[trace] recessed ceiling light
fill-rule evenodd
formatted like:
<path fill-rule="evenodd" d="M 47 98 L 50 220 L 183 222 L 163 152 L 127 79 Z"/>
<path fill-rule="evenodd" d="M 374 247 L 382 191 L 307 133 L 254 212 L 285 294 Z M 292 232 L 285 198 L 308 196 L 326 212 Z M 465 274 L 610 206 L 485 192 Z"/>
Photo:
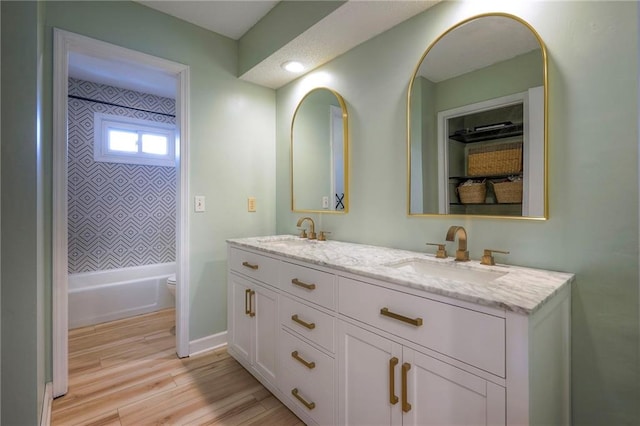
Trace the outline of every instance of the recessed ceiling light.
<path fill-rule="evenodd" d="M 303 71 L 305 66 L 301 63 L 297 61 L 288 61 L 282 64 L 282 68 L 289 72 L 298 73 Z"/>

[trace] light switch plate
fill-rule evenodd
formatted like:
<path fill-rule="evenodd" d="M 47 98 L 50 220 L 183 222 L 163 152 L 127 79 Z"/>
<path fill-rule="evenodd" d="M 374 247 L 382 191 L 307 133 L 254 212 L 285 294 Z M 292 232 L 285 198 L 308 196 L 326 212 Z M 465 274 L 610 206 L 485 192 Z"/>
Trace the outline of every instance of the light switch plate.
<path fill-rule="evenodd" d="M 194 205 L 195 212 L 204 212 L 205 210 L 205 196 L 195 196 L 195 200 Z"/>
<path fill-rule="evenodd" d="M 328 209 L 329 207 L 329 197 L 327 196 L 323 196 L 322 199 L 322 208 L 324 209 Z"/>

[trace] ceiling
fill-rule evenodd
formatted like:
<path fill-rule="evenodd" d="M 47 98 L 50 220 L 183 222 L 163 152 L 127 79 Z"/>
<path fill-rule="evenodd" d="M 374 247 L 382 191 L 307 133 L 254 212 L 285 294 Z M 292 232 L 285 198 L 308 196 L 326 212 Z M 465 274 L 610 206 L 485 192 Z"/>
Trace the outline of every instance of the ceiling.
<path fill-rule="evenodd" d="M 312 70 L 334 59 L 347 51 L 437 4 L 441 0 L 429 1 L 408 1 L 404 0 L 376 1 L 351 0 L 345 3 L 245 73 L 240 78 L 264 86 L 276 89 L 299 77 L 283 70 L 281 64 L 290 60 L 297 60 L 304 64 L 308 70 Z"/>
<path fill-rule="evenodd" d="M 438 41 L 431 49 L 420 67 L 419 74 L 435 83 L 442 81 L 504 61 L 541 48 L 538 40 L 529 28 L 516 20 L 505 17 L 495 16 L 472 20 L 450 32 Z"/>
<path fill-rule="evenodd" d="M 343 4 L 243 74 L 238 78 L 267 87 L 276 89 L 301 76 L 282 70 L 281 63 L 295 59 L 306 65 L 306 73 L 328 62 L 347 51 L 438 3 L 440 0 L 427 1 L 423 0 L 349 0 Z M 280 2 L 269 0 L 249 1 L 242 0 L 228 1 L 212 0 L 206 1 L 172 0 L 153 1 L 139 0 L 138 3 L 176 17 L 230 38 L 238 40 Z M 130 65 L 126 70 L 121 63 L 113 63 L 87 56 L 78 55 L 70 60 L 69 76 L 167 97 L 175 96 L 175 84 L 168 88 L 165 75 L 144 74 L 149 70 L 133 70 Z"/>
<path fill-rule="evenodd" d="M 243 35 L 273 8 L 280 1 L 268 0 L 251 1 L 247 0 L 223 1 L 225 0 L 193 1 L 186 0 L 180 1 L 157 1 L 135 0 L 139 3 L 230 38 L 237 40 Z"/>
<path fill-rule="evenodd" d="M 306 65 L 307 72 L 328 62 L 347 51 L 436 4 L 440 0 L 428 1 L 390 0 L 383 1 L 365 0 L 351 0 L 344 3 L 241 75 L 240 79 L 276 89 L 299 77 L 282 69 L 281 64 L 289 60 L 297 60 Z M 420 74 L 436 82 L 499 62 L 539 47 L 537 40 L 528 28 L 516 21 L 504 18 L 486 18 L 470 22 L 448 34 L 433 47 L 420 70 Z M 271 0 L 249 1 L 242 0 L 228 1 L 210 0 L 206 1 L 148 1 L 137 2 L 233 39 L 239 39 L 276 6 L 280 2 Z M 103 59 L 74 53 L 69 60 L 69 73 L 71 77 L 167 97 L 175 97 L 176 83 L 172 76 L 143 69 L 138 69 L 129 63 L 110 62 Z"/>
<path fill-rule="evenodd" d="M 69 77 L 140 92 L 175 99 L 177 88 L 177 79 L 173 76 L 144 67 L 134 65 L 129 62 L 109 60 L 93 56 L 86 55 L 75 52 L 70 52 L 68 60 L 68 69 Z"/>

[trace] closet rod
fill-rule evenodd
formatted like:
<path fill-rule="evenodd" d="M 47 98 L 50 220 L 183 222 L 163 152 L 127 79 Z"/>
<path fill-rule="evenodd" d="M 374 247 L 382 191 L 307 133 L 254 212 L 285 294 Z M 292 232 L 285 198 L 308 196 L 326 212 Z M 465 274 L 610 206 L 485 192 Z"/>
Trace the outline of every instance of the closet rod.
<path fill-rule="evenodd" d="M 124 108 L 148 113 L 156 114 L 169 117 L 175 118 L 176 116 L 172 114 L 163 113 L 132 107 L 125 106 L 109 102 L 91 99 L 92 98 L 83 97 L 69 94 L 68 97 L 70 98 L 87 101 L 112 106 Z"/>

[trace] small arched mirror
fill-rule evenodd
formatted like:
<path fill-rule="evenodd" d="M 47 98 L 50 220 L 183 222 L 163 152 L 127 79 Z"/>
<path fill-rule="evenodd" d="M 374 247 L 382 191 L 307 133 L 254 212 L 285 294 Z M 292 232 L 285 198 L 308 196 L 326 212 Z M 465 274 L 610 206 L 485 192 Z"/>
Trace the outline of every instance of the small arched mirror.
<path fill-rule="evenodd" d="M 543 219 L 547 218 L 547 62 L 544 44 L 533 28 L 521 19 L 508 14 L 487 14 L 468 19 L 449 29 L 429 46 L 418 64 L 410 82 L 407 101 L 408 113 L 408 215 L 435 215 L 440 214 Z"/>
<path fill-rule="evenodd" d="M 299 212 L 344 213 L 348 211 L 348 119 L 346 105 L 342 97 L 335 91 L 325 88 L 317 88 L 307 93 L 300 102 L 296 109 L 292 120 L 290 156 L 292 211 Z"/>

